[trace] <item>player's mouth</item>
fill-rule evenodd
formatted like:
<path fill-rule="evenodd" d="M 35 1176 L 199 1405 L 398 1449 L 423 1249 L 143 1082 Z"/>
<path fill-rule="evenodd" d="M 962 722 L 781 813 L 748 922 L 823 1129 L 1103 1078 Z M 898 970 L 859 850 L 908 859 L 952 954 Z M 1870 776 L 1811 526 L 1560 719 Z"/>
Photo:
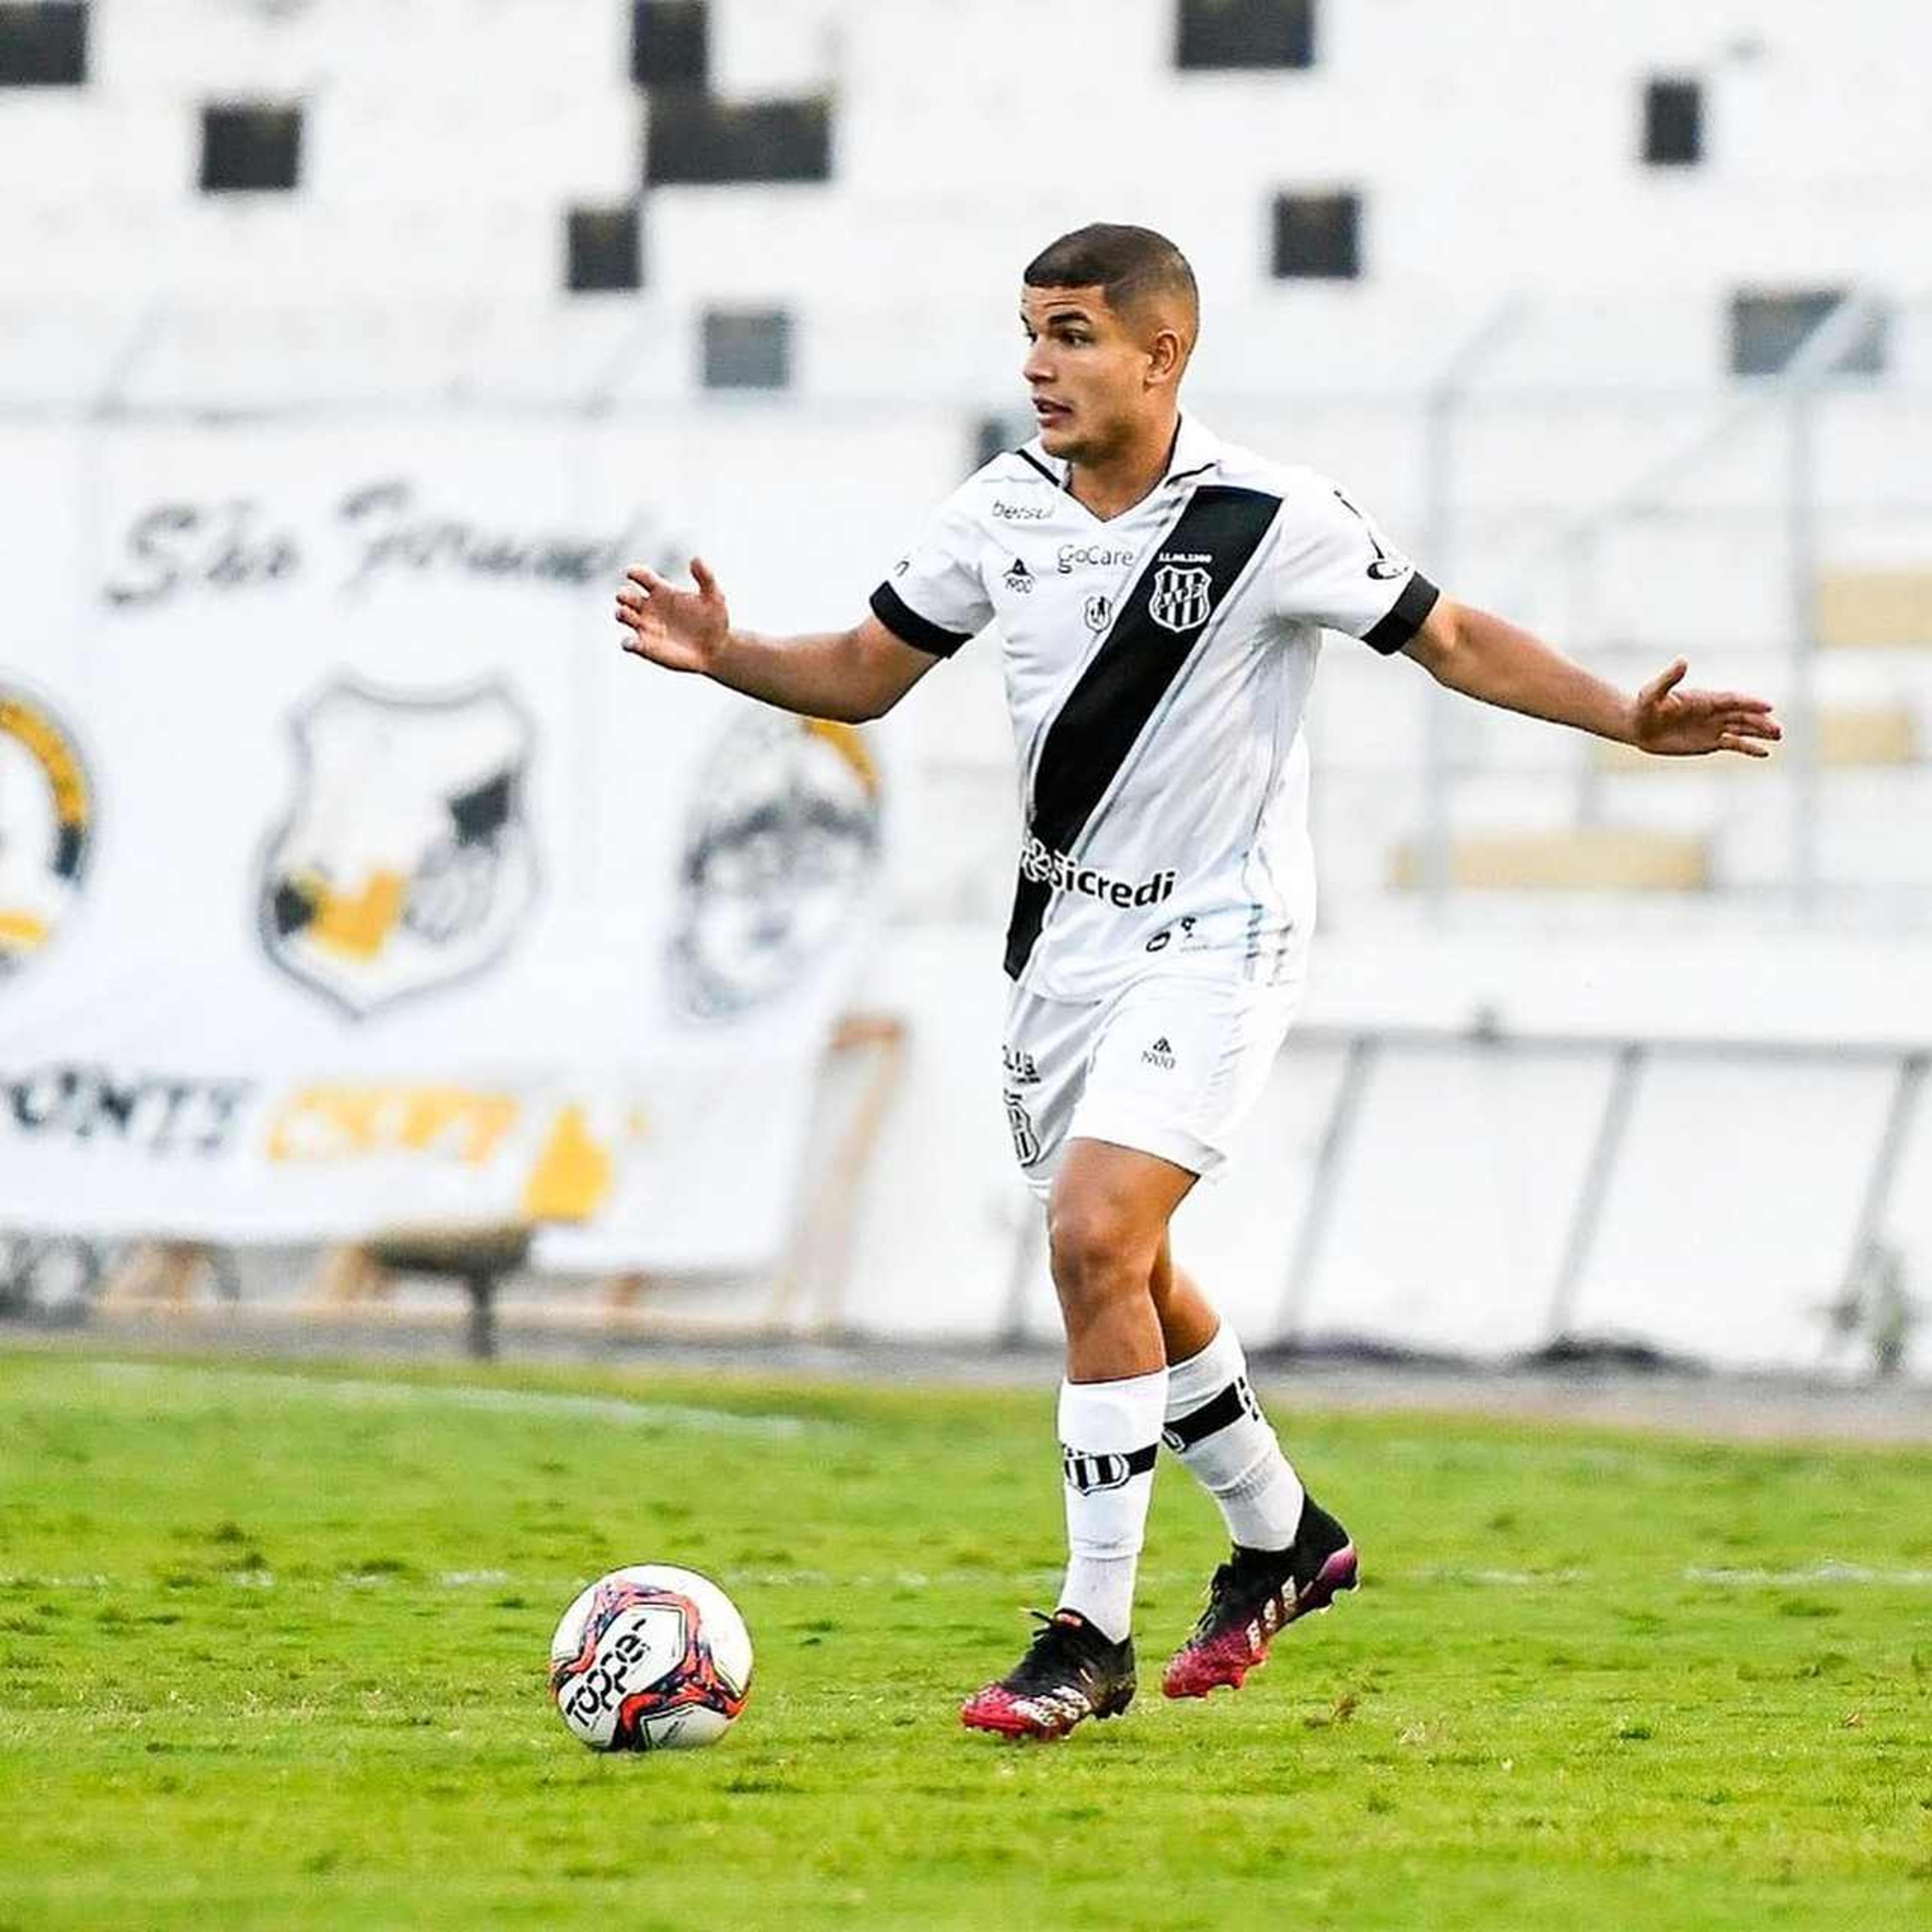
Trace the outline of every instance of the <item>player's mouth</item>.
<path fill-rule="evenodd" d="M 1033 406 L 1040 427 L 1045 428 L 1057 426 L 1069 419 L 1072 412 L 1070 405 L 1036 396 L 1033 398 Z"/>

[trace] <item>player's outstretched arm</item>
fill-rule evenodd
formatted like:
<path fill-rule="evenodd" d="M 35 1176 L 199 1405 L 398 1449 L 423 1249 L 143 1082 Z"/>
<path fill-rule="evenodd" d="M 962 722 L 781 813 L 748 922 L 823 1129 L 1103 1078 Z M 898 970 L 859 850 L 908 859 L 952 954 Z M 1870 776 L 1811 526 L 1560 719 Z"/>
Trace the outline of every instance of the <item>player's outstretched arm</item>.
<path fill-rule="evenodd" d="M 772 638 L 733 628 L 723 592 L 701 558 L 691 560 L 694 589 L 682 589 L 646 568 L 632 569 L 617 594 L 616 612 L 625 651 L 671 670 L 700 674 L 776 706 L 806 716 L 848 722 L 862 722 L 887 712 L 939 659 L 902 641 L 871 614 L 850 631 Z"/>
<path fill-rule="evenodd" d="M 1687 663 L 1680 658 L 1632 698 L 1597 677 L 1526 631 L 1490 614 L 1442 597 L 1406 650 L 1444 686 L 1473 698 L 1532 716 L 1569 725 L 1661 755 L 1695 755 L 1725 751 L 1762 758 L 1782 734 L 1769 701 L 1738 693 L 1683 689 Z"/>

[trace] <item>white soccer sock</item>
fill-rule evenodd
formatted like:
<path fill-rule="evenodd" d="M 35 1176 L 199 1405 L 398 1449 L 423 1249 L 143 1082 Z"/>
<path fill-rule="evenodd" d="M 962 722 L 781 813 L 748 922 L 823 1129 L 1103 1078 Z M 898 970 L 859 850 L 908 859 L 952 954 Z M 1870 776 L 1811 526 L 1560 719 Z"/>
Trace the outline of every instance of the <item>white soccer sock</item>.
<path fill-rule="evenodd" d="M 1058 1409 L 1070 1558 L 1058 1606 L 1078 1611 L 1112 1641 L 1120 1642 L 1130 1631 L 1135 1576 L 1143 1540 L 1167 1390 L 1166 1368 L 1141 1376 L 1101 1382 L 1062 1384 Z"/>
<path fill-rule="evenodd" d="M 1224 1322 L 1204 1350 L 1169 1370 L 1163 1439 L 1218 1503 L 1234 1544 L 1255 1549 L 1281 1550 L 1293 1543 L 1306 1493 L 1249 1385 L 1244 1352 L 1232 1328 Z"/>

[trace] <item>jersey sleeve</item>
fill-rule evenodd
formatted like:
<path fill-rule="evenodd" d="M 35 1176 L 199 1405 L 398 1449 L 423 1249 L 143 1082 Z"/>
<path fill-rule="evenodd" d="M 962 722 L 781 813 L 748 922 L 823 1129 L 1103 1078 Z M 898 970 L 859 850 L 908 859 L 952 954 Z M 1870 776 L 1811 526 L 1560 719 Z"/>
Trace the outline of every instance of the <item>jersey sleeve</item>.
<path fill-rule="evenodd" d="M 962 500 L 964 492 L 956 494 L 936 513 L 918 540 L 871 596 L 872 614 L 900 640 L 934 656 L 949 657 L 990 622 L 994 612 L 980 573 L 980 557 L 984 540 Z"/>
<path fill-rule="evenodd" d="M 1403 556 L 1391 549 L 1372 520 L 1329 479 L 1310 476 L 1307 486 L 1286 500 L 1275 566 L 1276 610 L 1279 616 L 1346 632 L 1385 656 L 1399 652 L 1412 640 L 1438 599 L 1438 590 Z"/>

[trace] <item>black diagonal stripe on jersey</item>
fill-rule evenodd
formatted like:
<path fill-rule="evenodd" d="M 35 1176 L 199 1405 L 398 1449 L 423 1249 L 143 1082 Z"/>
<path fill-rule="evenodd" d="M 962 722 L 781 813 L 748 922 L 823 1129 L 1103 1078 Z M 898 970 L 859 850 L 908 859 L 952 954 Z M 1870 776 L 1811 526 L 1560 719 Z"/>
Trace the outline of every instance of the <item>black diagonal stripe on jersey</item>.
<path fill-rule="evenodd" d="M 1199 487 L 1120 606 L 1111 628 L 1046 733 L 1034 780 L 1027 831 L 1051 850 L 1070 854 L 1227 593 L 1250 562 L 1280 507 L 1278 496 L 1225 485 Z M 1178 632 L 1155 622 L 1150 605 L 1166 556 L 1206 556 L 1210 586 L 1202 621 Z M 1050 900 L 1052 887 L 1022 873 L 1018 882 L 1006 940 L 1004 969 L 1016 979 L 1033 954 Z"/>

